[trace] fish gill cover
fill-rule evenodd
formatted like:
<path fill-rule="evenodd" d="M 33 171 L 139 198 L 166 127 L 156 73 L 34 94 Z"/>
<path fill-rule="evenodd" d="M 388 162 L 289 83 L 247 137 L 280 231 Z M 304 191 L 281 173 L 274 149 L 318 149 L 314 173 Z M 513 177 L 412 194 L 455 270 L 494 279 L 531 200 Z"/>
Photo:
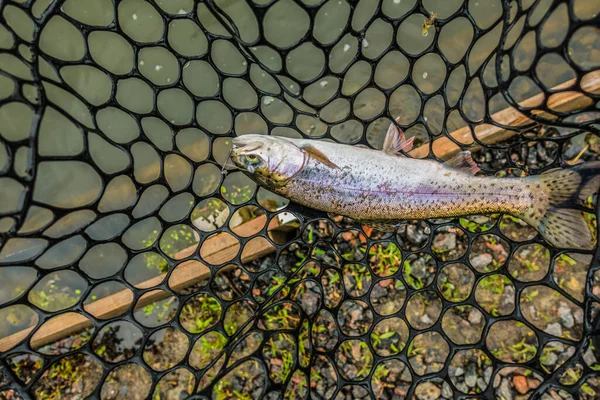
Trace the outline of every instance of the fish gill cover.
<path fill-rule="evenodd" d="M 446 160 L 461 150 L 471 151 L 483 174 L 503 176 L 538 174 L 553 168 L 599 159 L 600 41 L 598 0 L 359 0 L 216 0 L 197 2 L 190 0 L 17 0 L 0 2 L 0 345 L 0 399 L 58 399 L 102 398 L 293 399 L 443 399 L 472 396 L 488 398 L 600 399 L 598 344 L 600 300 L 600 252 L 575 252 L 551 247 L 520 219 L 501 215 L 405 222 L 393 233 L 381 233 L 346 218 L 310 211 L 259 188 L 238 170 L 220 174 L 234 136 L 252 133 L 324 139 L 380 149 L 389 124 L 395 119 L 416 145 L 408 156 Z M 586 221 L 597 232 L 595 216 Z"/>

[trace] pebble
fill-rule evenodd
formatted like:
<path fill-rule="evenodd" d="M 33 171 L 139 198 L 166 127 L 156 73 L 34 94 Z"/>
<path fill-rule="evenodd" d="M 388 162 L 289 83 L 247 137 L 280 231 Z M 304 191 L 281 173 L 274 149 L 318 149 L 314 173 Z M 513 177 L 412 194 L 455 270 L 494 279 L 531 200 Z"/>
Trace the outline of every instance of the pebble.
<path fill-rule="evenodd" d="M 476 386 L 477 382 L 477 375 L 475 371 L 471 369 L 470 369 L 466 372 L 465 377 L 465 384 L 471 388 Z"/>
<path fill-rule="evenodd" d="M 505 378 L 506 379 L 503 379 L 496 393 L 497 397 L 504 398 L 504 400 L 513 400 L 513 396 L 510 385 L 509 380 Z"/>
<path fill-rule="evenodd" d="M 421 230 L 418 226 L 412 224 L 407 226 L 406 233 L 409 240 L 413 243 L 420 243 L 424 241 L 428 238 L 428 232 L 425 232 Z"/>
<path fill-rule="evenodd" d="M 554 323 L 548 324 L 545 330 L 545 332 L 552 335 L 557 337 L 561 337 L 562 335 L 562 328 L 560 324 L 561 323 L 556 322 Z"/>
<path fill-rule="evenodd" d="M 422 278 L 426 278 L 427 274 L 427 263 L 426 265 L 427 259 L 424 257 L 420 257 L 412 264 L 411 275 L 417 278 L 424 280 L 426 280 Z"/>
<path fill-rule="evenodd" d="M 468 320 L 471 324 L 475 325 L 479 325 L 480 324 L 483 317 L 483 314 L 477 309 L 473 307 L 470 311 L 469 313 Z"/>
<path fill-rule="evenodd" d="M 526 376 L 518 375 L 513 377 L 513 384 L 515 388 L 520 394 L 524 394 L 528 392 L 529 391 L 529 387 Z"/>
<path fill-rule="evenodd" d="M 542 382 L 536 379 L 528 379 L 527 381 L 530 389 L 536 389 L 541 383 Z"/>
<path fill-rule="evenodd" d="M 558 355 L 557 357 L 556 353 L 549 353 L 546 359 L 544 360 L 543 360 L 542 364 L 547 366 L 551 366 L 556 364 L 558 360 Z"/>
<path fill-rule="evenodd" d="M 529 306 L 529 311 L 533 319 L 536 320 L 538 319 L 538 316 L 536 307 L 533 304 Z"/>
<path fill-rule="evenodd" d="M 500 301 L 501 307 L 510 309 L 514 308 L 515 298 L 515 290 L 513 286 L 505 286 L 503 294 L 501 295 L 501 299 Z"/>
<path fill-rule="evenodd" d="M 486 382 L 488 382 L 492 379 L 491 378 L 493 372 L 493 368 L 490 366 L 491 367 L 487 367 L 484 371 L 484 378 Z"/>
<path fill-rule="evenodd" d="M 444 234 L 440 234 L 435 237 L 432 247 L 440 251 L 445 252 L 452 250 L 456 248 L 456 234 L 452 233 L 448 233 Z"/>
<path fill-rule="evenodd" d="M 499 373 L 500 375 L 505 376 L 515 373 L 519 373 L 519 372 L 521 369 L 521 367 L 505 367 L 501 369 Z"/>
<path fill-rule="evenodd" d="M 452 373 L 451 371 L 451 375 L 456 376 L 460 376 L 464 374 L 464 369 L 461 367 L 456 367 Z"/>
<path fill-rule="evenodd" d="M 556 348 L 556 352 L 561 353 L 565 351 L 566 351 L 565 346 L 563 343 L 559 342 L 552 342 L 552 345 L 555 350 Z"/>
<path fill-rule="evenodd" d="M 451 399 L 454 397 L 453 392 L 451 388 L 445 381 L 442 387 L 442 394 L 443 398 L 447 399 Z"/>
<path fill-rule="evenodd" d="M 434 362 L 430 364 L 426 364 L 426 368 L 425 373 L 426 374 L 437 372 L 440 370 L 443 365 L 441 365 L 435 362 Z M 433 357 L 431 356 L 430 356 L 431 358 Z"/>
<path fill-rule="evenodd" d="M 484 392 L 487 387 L 487 382 L 482 378 L 478 378 L 477 381 L 477 385 L 480 390 Z"/>
<path fill-rule="evenodd" d="M 584 313 L 582 309 L 581 308 L 577 308 L 573 313 L 573 315 L 575 319 L 575 323 L 578 324 L 583 324 L 584 322 Z"/>
<path fill-rule="evenodd" d="M 570 329 L 571 328 L 575 325 L 574 317 L 572 313 L 570 308 L 563 303 L 562 302 L 560 306 L 558 309 L 558 313 L 561 319 L 563 326 Z"/>
<path fill-rule="evenodd" d="M 567 392 L 563 390 L 562 389 L 559 393 L 562 398 L 566 400 L 574 400 L 574 397 Z"/>
<path fill-rule="evenodd" d="M 493 219 L 489 216 L 485 215 L 472 215 L 474 216 L 469 216 L 465 218 L 468 220 L 474 222 L 481 225 L 488 223 Z"/>
<path fill-rule="evenodd" d="M 584 354 L 583 358 L 586 364 L 591 367 L 592 366 L 598 363 L 598 360 L 596 356 L 592 350 L 589 346 L 587 350 Z"/>
<path fill-rule="evenodd" d="M 493 256 L 487 253 L 483 253 L 474 257 L 470 260 L 472 266 L 476 269 L 482 269 L 489 265 L 493 260 Z"/>
<path fill-rule="evenodd" d="M 424 382 L 416 388 L 415 395 L 420 400 L 435 400 L 439 398 L 441 394 L 441 390 L 435 385 L 429 382 Z"/>

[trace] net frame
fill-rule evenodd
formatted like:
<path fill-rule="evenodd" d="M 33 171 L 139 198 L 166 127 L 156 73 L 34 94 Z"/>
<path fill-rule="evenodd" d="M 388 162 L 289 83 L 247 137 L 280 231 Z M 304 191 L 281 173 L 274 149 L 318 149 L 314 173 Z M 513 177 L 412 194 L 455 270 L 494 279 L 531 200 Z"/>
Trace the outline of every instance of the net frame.
<path fill-rule="evenodd" d="M 554 289 L 576 304 L 583 306 L 586 316 L 581 343 L 571 361 L 566 363 L 551 374 L 543 373 L 537 367 L 536 358 L 520 365 L 529 368 L 543 376 L 544 381 L 535 391 L 534 397 L 553 387 L 559 388 L 568 392 L 575 393 L 586 379 L 598 375 L 585 362 L 579 361 L 583 367 L 582 376 L 577 385 L 568 387 L 560 383 L 559 378 L 571 365 L 582 359 L 593 334 L 598 331 L 598 319 L 592 320 L 592 307 L 593 299 L 592 288 L 593 276 L 599 270 L 600 262 L 600 253 L 596 250 L 588 271 L 585 301 L 581 302 L 564 292 L 553 280 L 548 277 L 544 284 Z M 504 79 L 498 77 L 498 88 L 485 88 L 484 95 L 487 100 L 499 92 L 504 98 L 508 104 L 527 116 L 530 120 L 550 126 L 578 129 L 577 132 L 555 138 L 543 138 L 547 140 L 552 140 L 562 144 L 572 137 L 576 136 L 582 129 L 598 134 L 598 128 L 594 125 L 599 119 L 592 119 L 582 123 L 570 121 L 574 115 L 583 112 L 596 110 L 594 104 L 568 112 L 557 112 L 544 105 L 541 110 L 557 115 L 559 119 L 550 121 L 530 109 L 526 109 L 520 106 L 510 93 L 509 86 L 516 76 L 525 75 L 531 78 L 540 87 L 544 87 L 543 83 L 533 74 L 533 64 L 525 71 L 517 72 L 513 65 L 508 76 Z M 34 117 L 31 129 L 32 134 L 25 140 L 19 142 L 12 148 L 15 154 L 19 144 L 27 143 L 30 150 L 28 172 L 27 176 L 22 177 L 13 170 L 9 169 L 4 176 L 10 177 L 24 184 L 27 189 L 20 205 L 20 212 L 4 215 L 14 218 L 15 224 L 7 232 L 0 234 L 0 241 L 4 244 L 11 238 L 16 237 L 18 230 L 24 222 L 26 213 L 33 201 L 33 184 L 36 178 L 37 155 L 35 151 L 37 144 L 35 133 L 38 131 L 42 112 L 49 103 L 40 84 L 42 78 L 37 71 L 36 67 L 32 67 L 33 83 L 15 76 L 11 76 L 20 86 L 24 84 L 32 84 L 40 93 L 38 104 L 34 106 Z M 502 57 L 509 55 L 528 31 L 521 32 L 516 42 L 508 49 L 502 50 L 509 39 L 511 30 L 524 15 L 530 14 L 533 9 L 542 2 L 537 0 L 528 10 L 522 10 L 520 5 L 511 6 L 508 2 L 503 2 L 504 16 L 504 25 L 502 29 L 501 40 L 497 47 L 499 51 L 495 55 L 495 66 L 497 71 L 503 71 Z M 5 359 L 6 353 L 2 353 L 2 365 L 8 385 L 2 386 L 2 390 L 13 389 L 22 397 L 28 398 L 35 383 L 47 367 L 60 359 L 69 356 L 44 356 L 45 367 L 39 371 L 29 384 L 23 384 L 10 372 L 10 368 Z M 245 43 L 241 40 L 241 35 L 232 18 L 222 11 L 214 1 L 209 1 L 205 3 L 208 8 L 229 32 L 239 49 L 247 49 L 253 46 L 268 43 L 261 33 L 257 42 Z M 286 209 L 299 217 L 302 227 L 318 219 L 329 218 L 325 215 L 293 204 Z M 518 306 L 513 317 L 517 317 L 525 324 L 532 328 L 538 338 L 539 349 L 550 340 L 568 343 L 572 343 L 541 331 L 527 321 L 521 312 Z M 584 21 L 577 20 L 574 15 L 570 15 L 567 37 L 571 37 L 580 27 L 599 23 L 599 17 Z M 164 282 L 152 289 L 161 289 L 180 297 L 181 304 L 195 295 L 193 294 L 182 296 L 172 291 L 168 284 L 168 278 L 173 272 L 173 268 L 179 263 L 168 259 L 170 269 L 167 278 Z M 479 30 L 476 22 L 466 10 L 464 4 L 450 19 L 454 18 L 458 15 L 466 16 L 477 30 L 476 35 L 480 37 L 494 28 Z M 91 319 L 96 327 L 100 325 L 80 302 L 74 306 L 69 308 L 69 311 L 75 311 Z M 424 5 L 418 4 L 403 18 L 399 20 L 389 20 L 397 27 L 410 14 L 419 11 L 427 16 L 428 11 Z M 576 85 L 581 92 L 581 81 L 584 74 L 590 72 L 571 61 L 570 65 L 577 71 Z M 59 2 L 55 2 L 36 23 L 42 23 L 47 20 L 60 9 Z M 26 351 L 32 354 L 35 350 L 26 341 L 10 350 L 10 354 Z M 484 337 L 494 322 L 508 319 L 510 317 L 494 317 L 488 315 L 486 327 L 483 333 Z M 256 16 L 262 21 L 270 4 L 263 7 L 254 5 L 253 10 Z M 284 245 L 274 244 L 277 249 L 276 256 L 279 257 L 285 247 L 289 247 L 293 243 L 303 243 L 300 237 Z M 75 353 L 88 355 L 98 360 L 89 343 Z M 259 358 L 250 357 L 239 361 L 229 368 L 221 372 L 220 377 L 224 375 L 249 359 L 256 359 L 258 363 L 263 361 Z M 452 347 L 446 360 L 450 360 L 458 350 L 465 348 L 473 348 L 473 346 L 458 346 L 449 341 Z M 167 375 L 171 370 L 163 372 L 152 371 L 154 388 L 159 379 Z M 56 314 L 35 308 L 42 322 Z M 493 51 L 479 68 L 478 76 L 482 78 L 483 72 L 493 57 Z M 283 385 L 270 383 L 262 393 L 285 389 Z M 342 379 L 339 374 L 334 397 L 344 385 L 354 382 Z M 117 319 L 137 324 L 131 310 L 126 314 Z M 470 120 L 463 112 L 464 99 L 462 95 L 458 102 L 458 110 L 464 120 Z M 19 91 L 15 91 L 10 99 L 24 102 L 28 99 Z M 477 136 L 473 135 L 475 142 L 484 147 L 498 150 L 504 148 L 500 146 L 492 146 L 478 140 Z M 518 293 L 532 284 L 512 281 Z M 277 96 L 281 101 L 289 104 L 294 95 L 292 92 L 287 92 L 288 98 L 282 94 Z M 54 209 L 56 220 L 73 210 L 65 210 Z M 485 391 L 480 394 L 486 396 L 493 396 L 494 386 L 490 383 Z M 213 383 L 199 394 L 210 397 L 213 393 Z M 494 374 L 505 365 L 497 361 L 489 354 L 494 364 Z M 312 22 L 318 11 L 318 7 L 307 8 Z M 430 157 L 440 160 L 433 148 L 435 141 L 430 141 Z M 435 331 L 442 332 L 441 317 L 431 328 Z M 492 234 L 503 235 L 498 225 L 485 233 Z M 434 376 L 445 376 L 448 372 L 449 365 L 447 361 L 445 367 Z M 238 238 L 241 247 L 245 246 L 255 236 L 247 238 Z M 411 365 L 406 355 L 402 353 L 399 357 L 410 370 Z M 248 51 L 243 53 L 250 62 L 260 63 Z M 209 265 L 212 272 L 210 286 L 215 273 L 222 265 Z M 364 134 L 359 141 L 353 144 L 371 145 Z M 102 385 L 98 384 L 91 395 L 99 398 Z M 313 324 L 315 317 L 305 314 L 300 310 L 303 318 Z M 355 339 L 355 336 L 348 336 L 339 331 L 340 342 L 346 339 Z M 31 2 L 23 5 L 10 3 L 28 12 Z M 109 373 L 109 368 L 104 368 L 101 379 L 101 383 L 105 381 Z M 260 203 L 255 198 L 244 204 L 260 207 Z M 69 64 L 56 59 L 52 61 L 58 68 Z M 465 232 L 470 244 L 477 235 L 471 232 Z M 110 365 L 114 368 L 130 363 L 131 359 Z M 311 115 L 311 112 L 295 109 L 295 115 Z M 21 302 L 27 302 L 25 295 L 7 305 L 12 305 Z M 547 169 L 558 165 L 561 161 L 559 156 L 553 163 L 543 168 Z M 286 331 L 296 336 L 300 335 L 300 327 Z M 58 239 L 48 239 L 48 248 L 61 241 Z M 408 398 L 412 396 L 416 386 L 414 381 L 407 394 Z M 536 26 L 542 26 L 550 16 L 548 12 Z M 569 56 L 566 44 L 562 48 L 562 54 L 567 60 Z M 180 327 L 179 321 L 175 320 L 162 326 L 173 326 Z M 258 234 L 269 238 L 266 225 Z M 368 303 L 370 291 L 358 298 Z M 452 305 L 444 302 L 441 314 L 445 313 Z M 310 376 L 310 367 L 299 367 L 298 369 Z M 460 147 L 464 147 L 464 144 L 447 135 L 450 140 Z M 456 261 L 463 261 L 468 265 L 468 252 Z M 540 239 L 532 239 L 521 244 L 541 243 Z M 486 110 L 485 121 L 491 122 L 492 118 L 490 112 Z M 236 343 L 235 339 L 243 330 L 243 328 L 230 338 L 232 343 Z M 226 351 L 227 357 L 231 356 L 234 346 L 230 345 Z M 306 82 L 305 87 L 318 81 L 320 76 Z M 346 229 L 335 225 L 335 234 L 342 232 Z M 37 24 L 34 29 L 34 35 L 38 36 L 41 30 Z M 412 332 L 406 342 L 410 341 L 420 332 Z M 444 122 L 452 110 L 446 106 Z M 519 127 L 524 131 L 528 131 L 534 124 Z M 199 381 L 203 372 L 192 371 Z M 598 100 L 598 94 L 586 92 L 593 99 Z M 509 258 L 515 253 L 516 247 L 511 245 Z M 242 265 L 240 253 L 233 261 Z M 375 62 L 360 55 L 356 59 L 362 59 L 370 63 Z M 554 92 L 544 89 L 544 94 L 546 98 Z M 1 21 L 4 25 L 8 25 L 6 18 L 3 13 Z M 537 36 L 537 49 L 544 47 Z M 375 354 L 373 364 L 378 364 L 380 357 Z M 422 97 L 424 103 L 436 94 Z M 66 116 L 74 123 L 81 124 L 74 117 Z M 116 97 L 116 88 L 112 88 L 111 99 Z M 429 48 L 414 56 L 415 58 L 431 50 Z M 513 10 L 516 6 L 517 10 L 514 16 L 506 10 Z M 559 254 L 561 250 L 551 249 L 553 255 Z M 510 126 L 503 126 L 497 122 L 493 123 L 507 129 L 514 128 Z M 162 172 L 160 179 L 166 183 L 166 177 Z M 431 243 L 434 233 L 433 229 L 430 234 L 429 243 Z M 252 318 L 248 323 L 254 325 L 258 322 Z M 428 375 L 420 381 L 431 379 L 433 375 Z M 277 127 L 272 122 L 268 122 L 269 128 Z M 136 293 L 140 291 L 130 285 L 130 289 Z M 251 299 L 250 293 L 239 298 L 245 298 Z M 361 384 L 370 389 L 370 382 Z M 566 2 L 554 2 L 553 5 L 566 4 Z M 81 29 L 87 29 L 83 24 L 77 23 Z M 545 51 L 541 51 L 535 58 L 541 57 Z M 144 338 L 148 338 L 150 332 L 144 332 Z M 36 55 L 34 51 L 32 62 L 36 62 Z M 389 89 L 385 94 L 389 96 L 393 90 Z M 415 123 L 422 122 L 422 114 Z M 423 250 L 434 256 L 432 250 Z M 473 306 L 481 308 L 477 303 L 473 301 Z M 224 307 L 229 306 L 228 302 L 223 301 Z M 418 374 L 413 373 L 413 377 L 416 381 Z M 441 19 L 437 23 L 442 24 L 446 21 Z M 46 272 L 36 267 L 41 274 Z M 373 324 L 377 323 L 380 319 L 375 318 Z M 536 30 L 536 27 L 529 27 L 529 30 Z M 121 279 L 126 282 L 125 278 L 121 273 Z M 343 75 L 350 66 L 338 76 Z M 368 338 L 364 341 L 370 346 Z M 218 357 L 210 364 L 212 365 L 217 361 Z M 223 228 L 224 232 L 228 230 L 227 226 Z M 391 48 L 396 46 L 389 46 L 386 52 Z M 470 55 L 468 51 L 464 59 Z M 196 254 L 191 258 L 199 258 Z M 271 217 L 273 213 L 266 213 Z M 376 14 L 371 17 L 373 21 Z M 368 245 L 372 243 L 369 238 Z M 262 351 L 263 345 L 258 349 Z M 362 31 L 357 33 L 362 36 Z M 596 335 L 593 340 L 598 340 Z M 118 29 L 118 25 L 112 28 Z M 448 64 L 449 60 L 443 60 Z M 595 214 L 598 215 L 598 207 Z M 408 77 L 409 83 L 412 78 Z M 288 280 L 294 276 L 290 275 Z M 272 298 L 278 294 L 274 293 Z M 103 321 L 102 326 L 107 322 Z"/>

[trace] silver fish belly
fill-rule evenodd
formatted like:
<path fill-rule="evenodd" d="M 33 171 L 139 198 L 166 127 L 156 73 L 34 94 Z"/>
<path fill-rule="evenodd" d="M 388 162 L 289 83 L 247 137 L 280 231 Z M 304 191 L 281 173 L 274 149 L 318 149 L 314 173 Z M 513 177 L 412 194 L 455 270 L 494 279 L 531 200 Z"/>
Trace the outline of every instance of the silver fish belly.
<path fill-rule="evenodd" d="M 472 214 L 498 212 L 520 212 L 527 208 L 533 197 L 532 188 L 523 178 L 505 179 L 471 176 L 461 171 L 452 169 L 435 161 L 413 159 L 386 154 L 380 151 L 323 142 L 311 143 L 312 146 L 327 156 L 329 160 L 340 168 L 333 168 L 314 159 L 310 159 L 299 174 L 294 177 L 293 181 L 281 188 L 280 194 L 301 204 L 344 215 L 360 220 L 396 220 L 447 217 Z M 299 146 L 305 145 L 307 141 L 293 140 Z"/>

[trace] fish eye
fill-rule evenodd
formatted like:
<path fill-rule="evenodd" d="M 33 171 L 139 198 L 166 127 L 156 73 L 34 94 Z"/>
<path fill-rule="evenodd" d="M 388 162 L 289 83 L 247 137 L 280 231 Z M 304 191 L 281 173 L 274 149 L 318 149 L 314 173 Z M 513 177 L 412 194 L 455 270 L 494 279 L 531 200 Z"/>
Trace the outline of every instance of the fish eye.
<path fill-rule="evenodd" d="M 260 158 L 256 155 L 249 155 L 245 156 L 245 162 L 249 164 L 257 164 L 260 162 Z"/>

